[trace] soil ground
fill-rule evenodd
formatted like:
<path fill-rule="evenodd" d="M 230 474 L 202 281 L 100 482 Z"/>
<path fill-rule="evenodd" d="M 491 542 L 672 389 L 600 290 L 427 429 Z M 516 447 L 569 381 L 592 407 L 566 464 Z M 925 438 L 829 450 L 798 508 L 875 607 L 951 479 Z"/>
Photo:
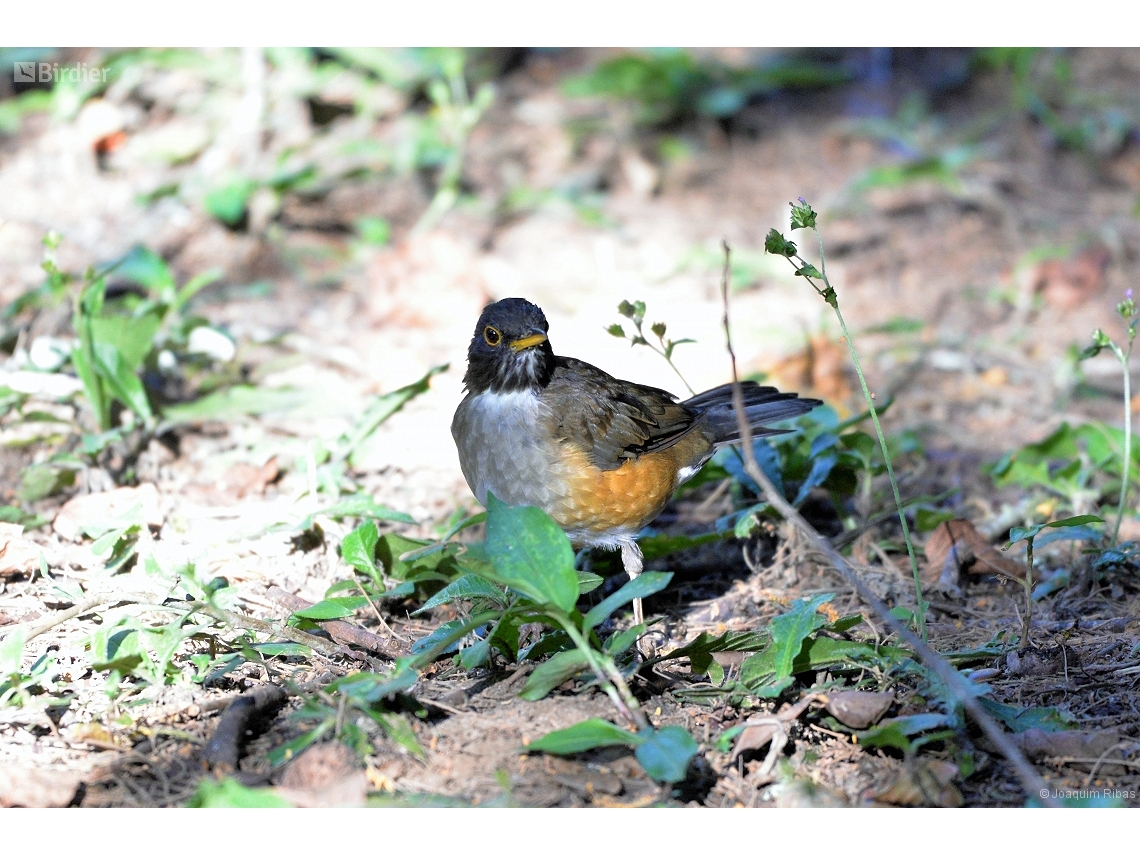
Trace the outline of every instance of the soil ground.
<path fill-rule="evenodd" d="M 923 449 L 900 465 L 903 496 L 933 495 L 1001 546 L 1010 527 L 1040 520 L 1048 494 L 996 488 L 980 468 L 1068 423 L 1121 423 L 1118 364 L 1105 354 L 1076 368 L 1071 354 L 1097 327 L 1122 340 L 1115 308 L 1140 269 L 1140 149 L 1134 131 L 1110 151 L 1074 151 L 1055 144 L 1041 124 L 1012 110 L 1009 78 L 978 72 L 949 87 L 926 86 L 914 57 L 897 59 L 888 80 L 756 100 L 728 121 L 695 117 L 651 133 L 618 103 L 566 96 L 559 81 L 602 58 L 590 51 L 500 57 L 493 102 L 466 141 L 461 200 L 431 228 L 416 230 L 434 195 L 433 170 L 377 173 L 355 167 L 349 142 L 397 140 L 407 116 L 425 109 L 415 98 L 319 124 L 334 95 L 289 99 L 276 72 L 266 83 L 265 125 L 250 149 L 237 117 L 250 87 L 224 89 L 199 68 L 144 68 L 143 78 L 115 86 L 69 119 L 34 113 L 0 142 L 0 305 L 40 284 L 43 233 L 60 232 L 59 266 L 76 272 L 145 243 L 167 260 L 179 283 L 213 266 L 223 273 L 192 305 L 240 346 L 233 365 L 260 388 L 298 390 L 290 405 L 239 419 L 192 421 L 86 461 L 71 487 L 27 506 L 50 522 L 27 532 L 49 569 L 5 575 L 0 592 L 0 631 L 66 610 L 70 583 L 89 596 L 118 584 L 82 534 L 50 524 L 66 501 L 126 484 L 156 487 L 148 544 L 161 564 L 194 563 L 203 579 L 223 575 L 239 594 L 234 609 L 256 620 L 280 620 L 290 612 L 275 590 L 314 602 L 352 572 L 337 549 L 350 524 L 322 518 L 323 540 L 299 543 L 296 529 L 273 528 L 319 508 L 309 490 L 316 451 L 350 429 L 372 396 L 413 383 L 436 365 L 450 366 L 371 437 L 346 475 L 358 489 L 417 522 L 381 525 L 411 537 L 439 537 L 458 511 L 475 512 L 449 432 L 473 323 L 488 300 L 523 295 L 546 310 L 555 352 L 582 357 L 617 376 L 684 393 L 666 362 L 605 333 L 621 300 L 642 300 L 673 337 L 697 340 L 676 349 L 676 365 L 698 391 L 731 379 L 721 325 L 719 241 L 728 240 L 740 265 L 732 299 L 733 338 L 742 374 L 761 372 L 782 387 L 822 397 L 844 414 L 861 403 L 831 309 L 780 260 L 761 253 L 769 228 L 787 231 L 789 201 L 804 196 L 820 213 L 829 271 L 877 401 L 892 400 L 883 422 L 889 436 L 911 430 Z M 764 769 L 765 750 L 730 756 L 712 747 L 719 734 L 760 711 L 687 700 L 688 665 L 664 662 L 632 683 L 654 723 L 684 725 L 703 746 L 686 780 L 674 788 L 654 784 L 625 748 L 563 758 L 524 753 L 527 741 L 592 716 L 615 717 L 604 694 L 571 682 L 538 703 L 516 697 L 531 664 L 465 671 L 445 658 L 428 670 L 412 692 L 421 713 L 401 712 L 424 752 L 422 760 L 378 731 L 364 760 L 334 740 L 273 768 L 267 754 L 307 728 L 290 698 L 247 748 L 237 773 L 247 784 L 273 784 L 294 803 L 506 804 L 527 806 L 892 804 L 1024 805 L 1027 796 L 1008 762 L 976 736 L 975 770 L 948 750 L 913 755 L 862 746 L 815 715 L 795 721 L 777 767 Z M 205 686 L 185 679 L 108 694 L 105 673 L 88 669 L 82 643 L 100 624 L 129 613 L 154 621 L 154 609 L 109 598 L 106 605 L 63 622 L 29 641 L 24 666 L 45 652 L 56 656 L 72 691 L 66 706 L 13 705 L 0 710 L 0 765 L 26 772 L 9 802 L 155 807 L 184 804 L 205 776 L 202 749 L 231 698 L 267 684 L 300 685 L 385 665 L 374 651 L 250 662 Z M 1098 581 L 1077 549 L 1044 550 L 1047 576 L 1070 569 L 1074 582 L 1036 604 L 1037 653 L 993 655 L 982 663 L 993 700 L 1025 707 L 1061 707 L 1084 732 L 1112 736 L 1102 758 L 1029 754 L 1053 788 L 1135 793 L 1140 787 L 1137 603 L 1128 578 Z M 723 541 L 650 564 L 676 573 L 672 586 L 646 603 L 666 651 L 705 631 L 761 629 L 793 599 L 828 590 L 839 614 L 870 612 L 784 525 L 757 539 Z M 138 203 L 170 181 L 202 186 L 236 163 L 254 171 L 287 145 L 310 146 L 327 182 L 274 200 L 254 194 L 245 224 L 229 229 L 179 194 Z M 939 650 L 973 649 L 1019 627 L 1020 587 L 980 573 L 958 595 L 934 594 L 929 635 Z M 894 117 L 917 91 L 927 92 L 930 111 L 899 134 L 936 154 L 973 140 L 970 158 L 946 182 L 927 178 L 857 189 L 870 170 L 899 163 L 899 147 L 867 131 L 866 116 Z M 1 423 L 0 500 L 13 504 L 25 468 L 78 441 L 78 429 L 58 429 L 29 444 L 26 413 L 11 411 Z M 892 605 L 914 605 L 908 564 L 879 544 L 901 538 L 887 516 L 856 540 L 851 560 Z M 1081 50 L 1069 53 L 1075 84 L 1134 109 L 1140 51 Z M 416 603 L 395 601 L 353 623 L 405 647 L 457 613 L 449 606 L 412 616 Z M 712 484 L 678 501 L 654 524 L 657 532 L 703 531 L 733 503 Z M 19 337 L 6 345 L 9 371 L 36 336 L 70 335 L 67 310 L 21 316 Z M 83 397 L 36 401 L 33 408 L 74 427 L 85 417 Z M 385 218 L 392 232 L 385 247 L 360 242 L 353 227 L 364 216 Z M 897 713 L 922 710 L 915 687 L 898 683 Z M 684 156 L 661 157 L 663 137 L 682 142 Z M 156 149 L 186 144 L 183 158 L 154 159 Z M 1121 539 L 1140 537 L 1140 522 L 1127 515 Z M 539 202 L 515 204 L 523 187 Z"/>

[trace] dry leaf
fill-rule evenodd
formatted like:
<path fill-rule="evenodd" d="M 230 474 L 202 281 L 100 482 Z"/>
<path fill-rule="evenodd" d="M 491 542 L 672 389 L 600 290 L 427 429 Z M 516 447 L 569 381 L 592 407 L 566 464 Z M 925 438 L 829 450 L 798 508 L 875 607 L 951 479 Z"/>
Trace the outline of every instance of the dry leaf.
<path fill-rule="evenodd" d="M 246 463 L 236 463 L 227 470 L 222 479 L 224 489 L 239 499 L 251 494 L 263 495 L 268 485 L 274 482 L 278 477 L 280 472 L 275 455 L 269 459 L 263 466 L 257 466 Z"/>
<path fill-rule="evenodd" d="M 973 575 L 996 574 L 1024 578 L 1025 569 L 1022 563 L 1009 558 L 994 548 L 969 520 L 957 519 L 941 523 L 930 535 L 925 546 L 927 566 L 923 576 L 924 585 L 937 587 L 943 590 L 958 591 L 964 572 Z"/>
<path fill-rule="evenodd" d="M 783 359 L 768 368 L 766 373 L 782 388 L 791 388 L 806 394 L 817 395 L 831 402 L 847 402 L 853 395 L 853 390 L 847 378 L 846 369 L 848 354 L 845 346 L 821 334 L 809 338 L 805 349 Z"/>
<path fill-rule="evenodd" d="M 1039 264 L 1034 271 L 1031 280 L 1034 292 L 1042 293 L 1046 301 L 1053 307 L 1067 311 L 1079 308 L 1102 291 L 1104 287 L 1103 274 L 1110 260 L 1110 254 L 1104 246 L 1093 245 L 1066 259 L 1050 259 Z"/>
<path fill-rule="evenodd" d="M 9 579 L 29 575 L 39 566 L 40 547 L 29 539 L 23 536 L 23 526 L 7 523 L 0 523 L 0 579 Z"/>
<path fill-rule="evenodd" d="M 63 540 L 78 540 L 84 528 L 94 525 L 104 525 L 122 516 L 137 505 L 141 507 L 142 518 L 150 528 L 160 528 L 164 520 L 159 504 L 159 494 L 154 484 L 144 483 L 136 487 L 123 487 L 104 492 L 76 496 L 63 505 L 53 522 L 53 529 Z"/>
<path fill-rule="evenodd" d="M 877 791 L 868 793 L 867 797 L 884 803 L 907 806 L 960 807 L 964 802 L 961 792 L 951 783 L 959 772 L 956 765 L 950 762 L 927 758 L 917 758 L 902 764 L 897 777 L 887 786 Z"/>
<path fill-rule="evenodd" d="M 30 808 L 65 807 L 71 803 L 82 780 L 78 773 L 64 770 L 23 768 L 4 763 L 0 765 L 0 807 L 23 807 Z"/>
<path fill-rule="evenodd" d="M 1030 761 L 1046 758 L 1072 758 L 1065 761 L 1070 765 L 1088 771 L 1096 765 L 1099 772 L 1107 774 L 1125 774 L 1129 767 L 1111 761 L 1115 759 L 1124 759 L 1123 752 L 1124 748 L 1135 745 L 1135 741 L 1122 739 L 1119 733 L 1111 730 L 1091 731 L 1067 731 L 1049 732 L 1033 728 L 1017 734 L 1010 736 Z"/>
<path fill-rule="evenodd" d="M 851 690 L 833 693 L 829 697 L 825 709 L 839 721 L 848 727 L 859 730 L 865 729 L 878 722 L 889 709 L 895 698 L 894 693 L 889 691 L 878 693 Z"/>

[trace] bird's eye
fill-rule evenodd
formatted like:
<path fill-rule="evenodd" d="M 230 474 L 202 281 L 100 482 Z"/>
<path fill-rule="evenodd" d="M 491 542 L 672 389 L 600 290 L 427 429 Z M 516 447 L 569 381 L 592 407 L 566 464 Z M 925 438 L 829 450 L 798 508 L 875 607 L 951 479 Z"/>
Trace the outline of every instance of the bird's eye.
<path fill-rule="evenodd" d="M 501 343 L 502 337 L 500 332 L 492 326 L 486 326 L 483 332 L 483 337 L 487 344 L 493 347 L 497 347 Z"/>

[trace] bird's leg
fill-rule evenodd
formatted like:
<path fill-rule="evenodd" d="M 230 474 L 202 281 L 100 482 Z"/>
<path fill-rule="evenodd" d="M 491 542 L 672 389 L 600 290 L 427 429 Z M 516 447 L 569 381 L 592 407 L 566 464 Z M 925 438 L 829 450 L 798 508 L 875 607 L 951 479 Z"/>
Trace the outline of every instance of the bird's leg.
<path fill-rule="evenodd" d="M 621 543 L 621 555 L 623 567 L 632 582 L 643 571 L 643 554 L 636 542 L 632 540 L 628 540 Z M 643 606 L 641 598 L 635 598 L 632 602 L 635 625 L 644 622 Z"/>

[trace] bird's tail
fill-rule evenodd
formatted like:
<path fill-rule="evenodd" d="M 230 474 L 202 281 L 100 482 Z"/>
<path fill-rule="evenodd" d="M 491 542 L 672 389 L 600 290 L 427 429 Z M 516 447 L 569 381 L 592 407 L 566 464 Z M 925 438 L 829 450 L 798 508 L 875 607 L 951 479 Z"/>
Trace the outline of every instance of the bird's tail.
<path fill-rule="evenodd" d="M 760 386 L 754 382 L 749 381 L 740 383 L 744 401 L 745 412 L 754 436 L 778 434 L 787 431 L 765 428 L 765 424 L 793 418 L 808 412 L 821 404 L 821 400 L 801 398 L 796 394 L 781 392 L 772 386 Z M 699 410 L 705 415 L 714 432 L 714 441 L 717 445 L 740 441 L 740 431 L 732 399 L 732 384 L 726 384 L 696 395 L 682 403 L 686 406 Z"/>

